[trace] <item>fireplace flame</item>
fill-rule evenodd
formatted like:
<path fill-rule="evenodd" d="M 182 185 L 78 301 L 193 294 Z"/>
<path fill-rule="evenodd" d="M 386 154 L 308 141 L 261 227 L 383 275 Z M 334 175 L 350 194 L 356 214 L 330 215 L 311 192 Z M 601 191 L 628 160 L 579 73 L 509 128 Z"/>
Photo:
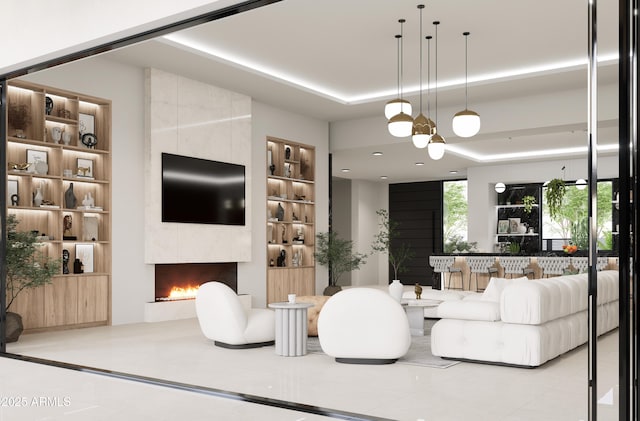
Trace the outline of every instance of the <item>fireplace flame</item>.
<path fill-rule="evenodd" d="M 191 299 L 195 298 L 198 290 L 199 286 L 194 286 L 190 285 L 186 287 L 179 287 L 173 286 L 166 300 L 176 300 Z"/>

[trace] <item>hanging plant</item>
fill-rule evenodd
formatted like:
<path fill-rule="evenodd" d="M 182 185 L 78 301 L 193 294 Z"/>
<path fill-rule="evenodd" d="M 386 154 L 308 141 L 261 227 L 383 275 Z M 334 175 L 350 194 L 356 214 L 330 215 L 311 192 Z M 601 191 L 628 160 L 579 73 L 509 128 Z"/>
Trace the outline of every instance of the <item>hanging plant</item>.
<path fill-rule="evenodd" d="M 566 190 L 565 182 L 561 179 L 553 179 L 547 184 L 546 189 L 545 198 L 549 208 L 549 212 L 551 219 L 555 219 L 559 215 L 563 200 Z"/>
<path fill-rule="evenodd" d="M 531 195 L 527 195 L 523 197 L 523 199 L 524 211 L 528 214 L 530 214 L 536 201 L 535 197 Z"/>

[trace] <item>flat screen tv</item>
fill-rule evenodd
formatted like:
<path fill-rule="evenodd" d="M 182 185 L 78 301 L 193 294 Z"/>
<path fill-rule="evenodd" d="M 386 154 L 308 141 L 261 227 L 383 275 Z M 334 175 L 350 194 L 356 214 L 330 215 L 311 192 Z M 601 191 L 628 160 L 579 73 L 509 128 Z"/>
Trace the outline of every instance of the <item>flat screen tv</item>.
<path fill-rule="evenodd" d="M 245 225 L 245 166 L 240 165 L 166 153 L 162 153 L 162 222 L 234 225 Z"/>

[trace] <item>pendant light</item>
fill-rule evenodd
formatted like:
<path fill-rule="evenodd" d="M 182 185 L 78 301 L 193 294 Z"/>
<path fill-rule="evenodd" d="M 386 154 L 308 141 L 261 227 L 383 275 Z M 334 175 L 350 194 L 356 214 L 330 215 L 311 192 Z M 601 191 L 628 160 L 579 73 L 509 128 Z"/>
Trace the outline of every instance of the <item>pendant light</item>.
<path fill-rule="evenodd" d="M 428 153 L 431 159 L 438 160 L 444 156 L 446 143 L 443 137 L 437 133 L 438 117 L 438 92 L 437 77 L 438 55 L 438 33 L 437 29 L 440 22 L 438 21 L 434 21 L 435 29 L 435 94 L 436 132 L 432 135 L 428 145 Z"/>
<path fill-rule="evenodd" d="M 476 135 L 480 129 L 480 116 L 475 112 L 468 109 L 468 36 L 471 32 L 464 32 L 463 34 L 465 38 L 465 109 L 455 114 L 452 123 L 454 133 L 458 136 L 467 138 Z"/>
<path fill-rule="evenodd" d="M 388 122 L 388 129 L 391 135 L 398 137 L 406 137 L 411 136 L 413 127 L 413 119 L 411 116 L 411 104 L 407 101 L 403 100 L 402 95 L 403 57 L 403 24 L 405 23 L 405 19 L 400 19 L 399 22 L 401 25 L 401 34 L 395 37 L 398 39 L 399 47 L 399 73 L 398 83 L 400 107 L 400 112 L 391 117 Z"/>
<path fill-rule="evenodd" d="M 432 128 L 427 118 L 422 111 L 423 100 L 422 81 L 423 67 L 422 69 L 423 61 L 423 50 L 422 46 L 423 30 L 423 11 L 425 5 L 421 4 L 416 7 L 420 10 L 420 36 L 419 49 L 420 65 L 419 69 L 420 91 L 420 112 L 413 122 L 412 139 L 414 146 L 421 149 L 427 147 L 428 144 L 431 137 L 431 132 Z"/>

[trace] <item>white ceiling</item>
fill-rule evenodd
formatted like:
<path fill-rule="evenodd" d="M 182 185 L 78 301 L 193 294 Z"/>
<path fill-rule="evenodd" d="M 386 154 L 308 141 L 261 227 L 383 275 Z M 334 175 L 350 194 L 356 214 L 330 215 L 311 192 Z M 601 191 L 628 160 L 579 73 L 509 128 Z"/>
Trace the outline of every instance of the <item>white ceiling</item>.
<path fill-rule="evenodd" d="M 499 155 L 505 152 L 553 150 L 557 148 L 586 147 L 586 115 L 587 0 L 567 0 L 436 0 L 425 2 L 423 35 L 435 35 L 433 21 L 438 19 L 438 103 L 440 131 L 452 147 L 441 161 L 435 163 L 411 145 L 387 134 L 383 111 L 384 103 L 397 94 L 397 44 L 394 36 L 400 31 L 399 18 L 404 18 L 404 88 L 416 111 L 419 105 L 419 13 L 416 0 L 285 0 L 280 2 L 108 54 L 114 60 L 171 71 L 249 95 L 259 101 L 339 125 L 354 119 L 363 119 L 377 135 L 333 145 L 334 175 L 351 178 L 379 180 L 380 172 L 367 158 L 374 149 L 384 152 L 384 164 L 393 180 L 440 179 L 452 169 L 460 171 L 454 177 L 464 176 L 466 167 L 520 159 Z M 507 100 L 584 88 L 584 95 L 576 105 L 585 116 L 577 121 L 574 112 L 563 119 L 564 109 L 554 109 L 554 101 L 541 105 L 555 117 L 537 128 L 513 126 L 513 121 L 500 121 L 501 111 L 490 108 Z M 599 0 L 598 5 L 598 50 L 601 61 L 598 80 L 601 85 L 615 84 L 617 76 L 617 1 Z M 480 134 L 470 139 L 455 139 L 450 128 L 451 113 L 464 109 L 464 31 L 469 31 L 469 107 L 484 116 Z M 599 133 L 603 143 L 615 143 L 617 139 L 617 120 L 608 117 Z M 431 65 L 431 108 L 435 110 L 435 68 Z M 427 44 L 424 40 L 424 86 L 427 82 Z M 542 159 L 554 159 L 577 154 L 561 155 L 552 153 Z M 491 159 L 470 157 L 466 154 L 492 155 Z M 418 161 L 427 163 L 418 170 L 413 163 Z M 339 171 L 344 166 L 352 169 L 347 175 Z M 435 44 L 431 41 L 432 60 L 435 53 Z"/>

